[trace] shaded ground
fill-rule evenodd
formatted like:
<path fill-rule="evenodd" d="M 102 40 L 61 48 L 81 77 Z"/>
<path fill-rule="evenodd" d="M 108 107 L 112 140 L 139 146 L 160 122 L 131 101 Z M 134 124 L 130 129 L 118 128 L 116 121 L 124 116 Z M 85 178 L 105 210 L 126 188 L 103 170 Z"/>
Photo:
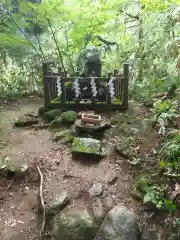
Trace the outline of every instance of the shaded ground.
<path fill-rule="evenodd" d="M 117 155 L 110 155 L 97 164 L 85 164 L 71 159 L 71 155 L 68 149 L 52 142 L 50 133 L 46 130 L 19 129 L 11 127 L 17 116 L 20 116 L 27 112 L 34 111 L 44 104 L 42 100 L 36 99 L 26 100 L 22 103 L 14 106 L 8 106 L 1 110 L 0 141 L 0 157 L 7 157 L 16 165 L 20 166 L 24 164 L 33 165 L 39 159 L 42 165 L 45 178 L 45 199 L 47 203 L 53 195 L 63 189 L 67 190 L 71 199 L 70 205 L 81 205 L 86 204 L 90 209 L 94 200 L 87 193 L 92 184 L 98 182 L 103 183 L 103 193 L 100 198 L 106 211 L 117 203 L 123 203 L 130 209 L 134 210 L 139 216 L 140 227 L 142 230 L 143 239 L 171 239 L 165 237 L 166 233 L 166 228 L 165 223 L 168 227 L 169 215 L 163 216 L 159 213 L 155 213 L 144 210 L 142 203 L 136 201 L 131 198 L 129 191 L 133 176 L 136 175 L 136 169 L 127 167 L 125 160 Z M 36 222 L 36 213 L 38 181 L 29 181 L 28 178 L 18 183 L 3 179 L 0 184 L 0 240 L 5 235 L 11 232 L 21 232 L 21 239 L 17 238 L 19 240 L 24 239 L 29 240 L 38 239 L 38 232 Z M 154 160 L 152 156 L 152 149 L 155 149 L 159 140 L 154 131 L 150 130 L 146 135 L 145 133 L 140 142 L 140 150 L 141 154 L 148 162 L 143 166 L 151 171 L 149 166 L 154 165 Z M 133 110 L 138 117 L 145 118 L 147 114 L 145 110 L 140 106 L 133 105 Z M 115 184 L 112 185 L 108 184 L 108 180 L 115 172 L 117 172 L 119 177 Z M 138 174 L 144 170 L 138 169 Z M 4 192 L 11 182 L 11 186 Z"/>

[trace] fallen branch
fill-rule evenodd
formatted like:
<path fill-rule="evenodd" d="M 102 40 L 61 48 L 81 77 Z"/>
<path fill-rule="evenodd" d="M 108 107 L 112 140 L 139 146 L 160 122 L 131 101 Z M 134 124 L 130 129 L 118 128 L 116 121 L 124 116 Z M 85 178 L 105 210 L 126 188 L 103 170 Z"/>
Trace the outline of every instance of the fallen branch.
<path fill-rule="evenodd" d="M 39 194 L 38 203 L 38 209 L 39 215 L 40 213 L 42 217 L 41 222 L 40 236 L 41 240 L 45 239 L 44 238 L 45 226 L 45 207 L 43 195 L 43 175 L 41 171 L 39 165 L 38 167 L 38 162 L 36 165 L 40 178 Z"/>
<path fill-rule="evenodd" d="M 11 186 L 14 181 L 15 180 L 12 180 L 4 191 L 0 196 L 0 200 L 2 198 L 7 191 Z"/>

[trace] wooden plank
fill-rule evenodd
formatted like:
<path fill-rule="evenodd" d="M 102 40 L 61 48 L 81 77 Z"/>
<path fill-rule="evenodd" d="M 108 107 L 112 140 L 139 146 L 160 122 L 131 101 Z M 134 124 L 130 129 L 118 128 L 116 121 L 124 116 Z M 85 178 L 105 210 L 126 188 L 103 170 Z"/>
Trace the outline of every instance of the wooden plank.
<path fill-rule="evenodd" d="M 123 99 L 122 97 L 123 104 L 127 109 L 128 107 L 128 96 L 129 98 L 128 93 L 129 77 L 129 64 L 124 64 L 124 78 L 122 82 L 123 82 Z"/>
<path fill-rule="evenodd" d="M 48 82 L 48 81 L 46 77 L 45 76 L 47 73 L 48 69 L 48 65 L 47 63 L 43 63 L 43 79 L 44 93 L 44 107 L 47 108 L 48 108 L 49 102 L 50 104 L 49 92 L 48 87 L 49 89 Z"/>
<path fill-rule="evenodd" d="M 59 109 L 57 108 L 72 110 L 80 110 L 78 111 L 85 110 L 103 110 L 105 111 L 107 109 L 122 110 L 126 110 L 127 109 L 125 105 L 123 104 L 75 104 L 77 103 L 73 104 L 69 104 L 63 103 L 65 104 L 57 103 L 50 103 L 48 107 L 48 108 L 53 109 Z"/>

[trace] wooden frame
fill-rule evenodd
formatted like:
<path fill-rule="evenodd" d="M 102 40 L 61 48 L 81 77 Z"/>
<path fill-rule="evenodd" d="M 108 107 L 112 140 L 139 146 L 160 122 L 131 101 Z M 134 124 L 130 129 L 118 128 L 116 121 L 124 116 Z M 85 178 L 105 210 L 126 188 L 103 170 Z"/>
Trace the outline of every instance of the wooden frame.
<path fill-rule="evenodd" d="M 62 72 L 58 68 L 58 73 L 54 74 L 48 70 L 48 66 L 49 68 L 49 63 L 43 63 L 43 73 L 44 95 L 44 107 L 47 109 L 56 109 L 60 108 L 64 110 L 86 111 L 89 110 L 101 110 L 105 111 L 107 109 L 124 110 L 128 109 L 128 91 L 129 69 L 129 65 L 124 63 L 124 69 L 123 74 L 118 74 L 116 69 L 113 74 L 111 72 L 108 76 L 104 76 L 101 78 L 96 78 L 97 81 L 102 83 L 107 86 L 112 75 L 116 78 L 113 83 L 115 92 L 115 96 L 119 103 L 113 103 L 111 100 L 110 95 L 108 91 L 108 86 L 106 92 L 106 100 L 103 102 L 97 102 L 97 100 L 91 96 L 90 103 L 82 103 L 80 98 L 76 99 L 72 102 L 66 100 L 66 92 L 65 88 L 66 84 L 70 82 L 73 83 L 76 77 L 69 77 L 66 73 Z M 57 80 L 58 76 L 61 77 L 61 85 L 62 93 L 58 102 L 53 102 L 53 99 L 57 98 Z M 85 80 L 90 82 L 90 78 L 82 78 L 85 82 Z"/>

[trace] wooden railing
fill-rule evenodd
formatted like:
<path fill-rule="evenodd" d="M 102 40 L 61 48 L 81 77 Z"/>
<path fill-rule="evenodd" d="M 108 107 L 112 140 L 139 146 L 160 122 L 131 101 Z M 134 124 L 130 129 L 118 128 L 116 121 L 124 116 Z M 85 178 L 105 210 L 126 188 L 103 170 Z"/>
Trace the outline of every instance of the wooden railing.
<path fill-rule="evenodd" d="M 119 74 L 117 70 L 114 70 L 114 72 L 100 78 L 94 78 L 96 84 L 96 88 L 98 93 L 97 95 L 93 97 L 93 93 L 91 90 L 91 78 L 78 78 L 79 85 L 81 94 L 77 97 L 73 88 L 75 79 L 78 77 L 78 73 L 76 73 L 76 77 L 67 76 L 67 73 L 62 72 L 58 68 L 58 73 L 54 73 L 49 70 L 49 63 L 43 63 L 43 71 L 44 93 L 44 104 L 46 109 L 51 109 L 58 108 L 76 110 L 74 109 L 82 110 L 86 110 L 90 109 L 95 110 L 115 109 L 124 110 L 128 108 L 128 91 L 129 69 L 129 65 L 124 63 L 124 69 L 123 74 Z M 109 87 L 108 83 L 113 76 L 113 84 L 114 92 L 113 99 L 109 91 Z M 60 86 L 61 94 L 58 94 L 58 81 L 60 81 Z M 88 88 L 85 93 L 84 87 Z M 104 92 L 100 96 L 100 91 Z"/>

